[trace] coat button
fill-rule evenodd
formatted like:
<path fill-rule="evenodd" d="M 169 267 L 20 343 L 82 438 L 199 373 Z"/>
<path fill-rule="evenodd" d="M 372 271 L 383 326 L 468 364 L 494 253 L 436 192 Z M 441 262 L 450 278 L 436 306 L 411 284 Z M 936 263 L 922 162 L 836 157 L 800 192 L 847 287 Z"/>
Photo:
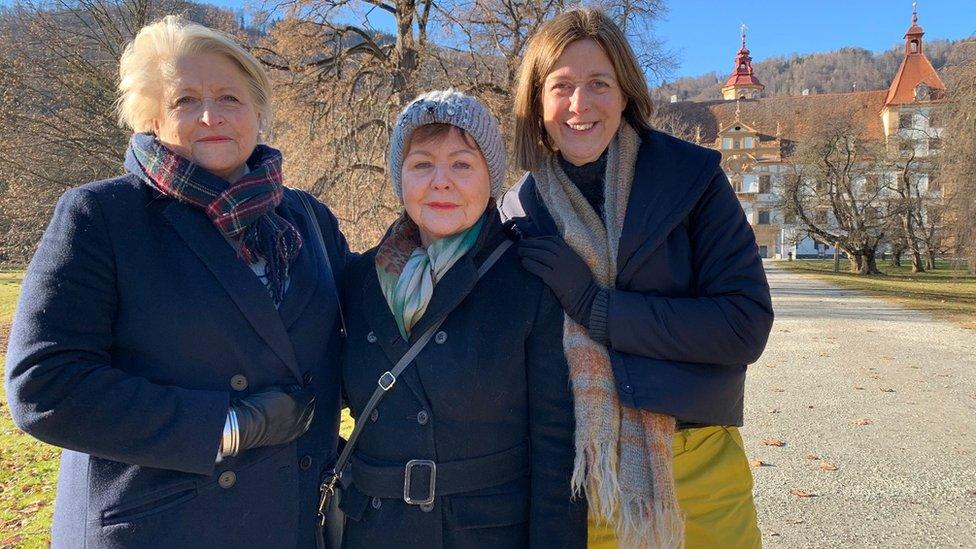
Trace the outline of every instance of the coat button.
<path fill-rule="evenodd" d="M 370 417 L 371 422 L 376 422 L 378 418 L 379 413 L 377 409 L 375 409 L 371 412 Z"/>
<path fill-rule="evenodd" d="M 421 410 L 417 415 L 417 422 L 421 425 L 426 425 L 429 420 L 429 416 L 427 410 Z"/>
<path fill-rule="evenodd" d="M 377 497 L 373 497 L 371 501 L 371 506 L 375 509 L 380 509 L 382 504 L 382 500 L 381 499 Z"/>
<path fill-rule="evenodd" d="M 225 489 L 231 488 L 236 482 L 236 474 L 232 471 L 223 471 L 218 478 L 218 482 L 219 486 Z"/>
<path fill-rule="evenodd" d="M 308 372 L 304 374 L 303 379 L 304 384 L 307 385 L 311 384 L 312 380 L 313 380 L 313 376 L 311 372 Z"/>
<path fill-rule="evenodd" d="M 624 383 L 625 384 L 620 384 L 620 390 L 625 393 L 633 393 L 633 388 L 631 385 Z"/>
<path fill-rule="evenodd" d="M 310 467 L 312 463 L 312 459 L 310 455 L 306 455 L 301 458 L 301 459 L 299 463 L 300 467 L 302 470 L 306 470 Z"/>
<path fill-rule="evenodd" d="M 420 505 L 420 510 L 423 512 L 428 513 L 432 511 L 434 507 L 434 504 L 430 503 L 432 504 L 424 504 Z"/>
<path fill-rule="evenodd" d="M 435 342 L 438 344 L 444 344 L 447 340 L 447 333 L 444 331 L 438 331 L 435 336 Z"/>
<path fill-rule="evenodd" d="M 230 382 L 231 387 L 236 391 L 243 391 L 247 388 L 248 384 L 248 380 L 243 374 L 237 374 L 231 377 Z"/>
<path fill-rule="evenodd" d="M 366 338 L 367 342 L 372 343 L 376 343 L 378 339 L 374 332 L 370 331 L 367 335 Z"/>

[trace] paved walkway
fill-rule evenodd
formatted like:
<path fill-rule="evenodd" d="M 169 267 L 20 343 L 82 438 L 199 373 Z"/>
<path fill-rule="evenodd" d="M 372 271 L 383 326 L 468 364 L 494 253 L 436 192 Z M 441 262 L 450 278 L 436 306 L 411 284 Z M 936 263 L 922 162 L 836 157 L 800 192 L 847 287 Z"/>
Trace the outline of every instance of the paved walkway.
<path fill-rule="evenodd" d="M 765 547 L 976 547 L 976 333 L 913 311 L 766 264 L 777 316 L 766 351 L 759 362 L 751 366 L 747 382 L 744 436 L 747 456 L 769 464 L 753 469 L 757 505 Z M 765 439 L 780 439 L 784 446 L 764 445 Z"/>

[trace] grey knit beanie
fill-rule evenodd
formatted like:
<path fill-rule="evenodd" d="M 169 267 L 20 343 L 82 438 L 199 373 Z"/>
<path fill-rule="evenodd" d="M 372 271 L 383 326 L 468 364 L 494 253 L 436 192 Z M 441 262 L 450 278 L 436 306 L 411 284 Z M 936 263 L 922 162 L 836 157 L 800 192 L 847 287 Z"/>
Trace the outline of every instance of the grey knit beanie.
<path fill-rule="evenodd" d="M 501 192 L 506 170 L 506 152 L 496 120 L 486 106 L 477 99 L 452 89 L 428 92 L 416 98 L 399 115 L 391 138 L 388 162 L 394 193 L 403 202 L 401 172 L 405 145 L 416 128 L 425 125 L 437 123 L 445 123 L 461 128 L 474 138 L 481 150 L 489 171 L 492 197 L 497 198 Z"/>

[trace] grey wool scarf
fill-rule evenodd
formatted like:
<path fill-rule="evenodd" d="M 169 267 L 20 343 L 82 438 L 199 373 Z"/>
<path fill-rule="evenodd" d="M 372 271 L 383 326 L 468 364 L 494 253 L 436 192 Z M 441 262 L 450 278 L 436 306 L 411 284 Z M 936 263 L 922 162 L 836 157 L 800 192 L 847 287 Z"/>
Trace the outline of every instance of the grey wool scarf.
<path fill-rule="evenodd" d="M 575 494 L 585 493 L 592 519 L 612 523 L 621 547 L 632 548 L 655 547 L 680 547 L 683 543 L 683 519 L 676 497 L 672 467 L 672 440 L 676 424 L 673 417 L 648 411 L 621 406 L 617 393 L 609 355 L 606 347 L 590 338 L 586 328 L 565 316 L 563 346 L 569 366 L 574 399 L 576 423 L 575 441 L 576 453 L 572 485 Z M 560 167 L 557 155 L 552 155 L 532 174 L 542 199 L 565 240 L 586 262 L 600 287 L 613 288 L 616 275 L 618 246 L 633 180 L 640 138 L 632 127 L 624 121 L 609 145 L 604 185 L 604 209 L 606 225 Z"/>

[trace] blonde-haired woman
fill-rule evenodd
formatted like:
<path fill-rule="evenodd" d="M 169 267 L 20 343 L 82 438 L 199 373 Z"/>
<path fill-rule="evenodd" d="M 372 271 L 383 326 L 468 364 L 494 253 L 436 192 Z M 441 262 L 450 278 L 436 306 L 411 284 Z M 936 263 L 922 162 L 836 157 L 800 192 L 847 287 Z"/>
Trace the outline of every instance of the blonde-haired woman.
<path fill-rule="evenodd" d="M 532 39 L 523 58 L 516 96 L 515 146 L 518 164 L 531 173 L 507 193 L 501 209 L 506 217 L 514 218 L 524 236 L 519 249 L 523 265 L 553 289 L 567 316 L 563 341 L 571 372 L 577 420 L 574 489 L 585 494 L 589 506 L 591 547 L 719 547 L 758 547 L 760 540 L 752 497 L 752 479 L 736 426 L 741 424 L 746 364 L 755 361 L 763 350 L 773 318 L 768 286 L 750 227 L 720 166 L 720 155 L 651 129 L 651 102 L 643 74 L 621 30 L 604 14 L 593 9 L 570 10 L 543 25 Z"/>
<path fill-rule="evenodd" d="M 125 157 L 126 175 L 80 186 L 63 194 L 26 275 L 7 354 L 6 381 L 11 413 L 18 426 L 39 439 L 63 448 L 52 536 L 54 547 L 312 547 L 320 473 L 334 461 L 338 404 L 338 352 L 341 322 L 336 289 L 349 252 L 334 217 L 324 206 L 282 185 L 280 152 L 259 142 L 259 133 L 270 121 L 270 82 L 259 62 L 227 36 L 172 16 L 143 28 L 121 56 L 119 119 L 134 131 Z"/>

